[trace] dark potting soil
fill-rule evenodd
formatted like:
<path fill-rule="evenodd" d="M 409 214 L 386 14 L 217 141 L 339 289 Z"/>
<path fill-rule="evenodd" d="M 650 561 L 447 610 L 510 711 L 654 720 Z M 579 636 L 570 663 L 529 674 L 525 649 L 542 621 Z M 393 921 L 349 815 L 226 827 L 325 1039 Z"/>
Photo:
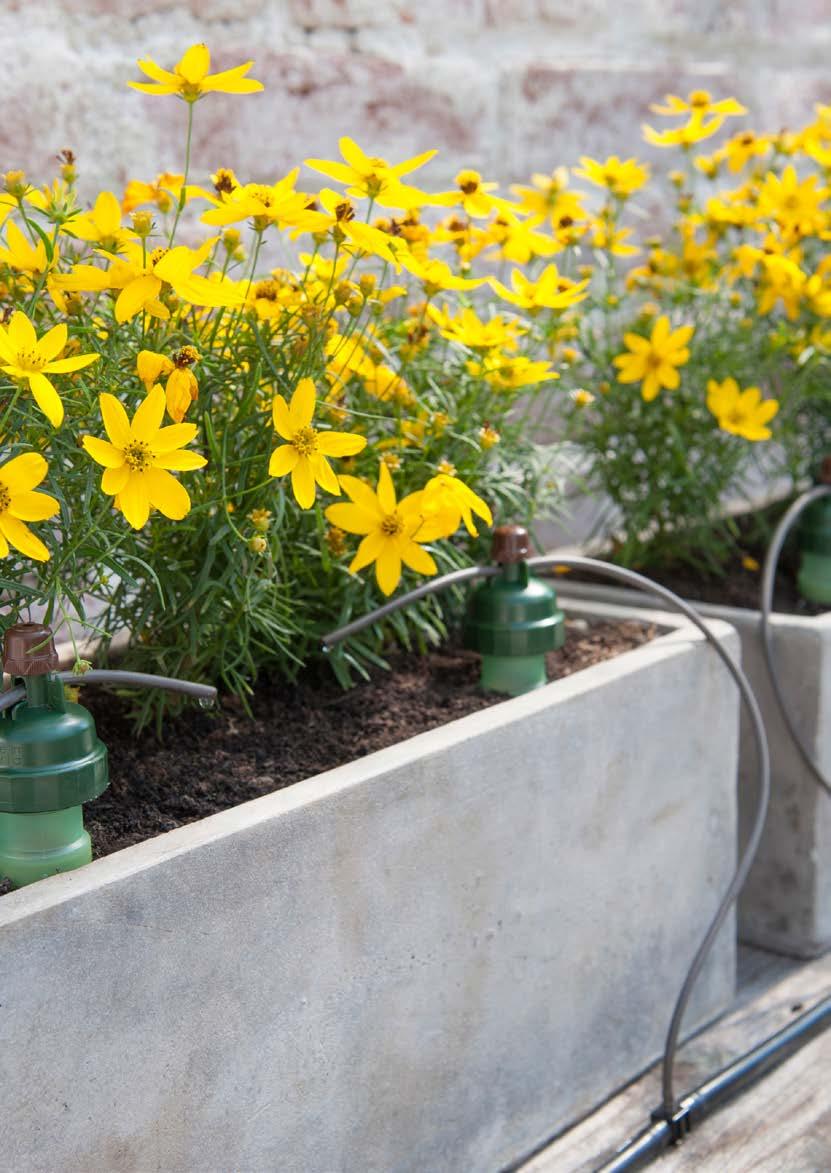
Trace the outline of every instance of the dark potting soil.
<path fill-rule="evenodd" d="M 166 725 L 162 742 L 148 732 L 135 736 L 125 701 L 89 687 L 83 700 L 94 713 L 100 737 L 109 747 L 111 783 L 105 794 L 85 807 L 85 823 L 91 835 L 96 856 L 102 856 L 309 777 L 501 701 L 503 696 L 478 690 L 479 656 L 456 647 L 419 654 L 396 653 L 389 657 L 391 672 L 377 671 L 370 680 L 344 692 L 326 670 L 310 671 L 294 684 L 267 680 L 258 685 L 250 718 L 235 697 L 225 697 L 217 712 L 189 709 Z M 644 644 L 658 633 L 653 625 L 637 621 L 603 622 L 589 626 L 583 620 L 566 621 L 566 646 L 546 657 L 549 679 L 561 677 Z"/>

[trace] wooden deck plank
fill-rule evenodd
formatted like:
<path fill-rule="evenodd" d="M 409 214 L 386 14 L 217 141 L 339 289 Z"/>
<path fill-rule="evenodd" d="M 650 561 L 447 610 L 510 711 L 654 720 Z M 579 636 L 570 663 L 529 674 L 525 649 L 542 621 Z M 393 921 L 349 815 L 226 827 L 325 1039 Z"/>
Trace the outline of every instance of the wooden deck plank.
<path fill-rule="evenodd" d="M 692 1169 L 723 1173 L 743 1173 L 747 1169 L 794 1173 L 831 1169 L 831 1094 L 828 1090 L 831 1058 L 831 1034 L 826 1033 L 733 1103 L 703 1123 L 679 1148 L 664 1155 L 654 1166 L 663 1173 Z M 798 1016 L 803 1011 L 831 992 L 831 955 L 805 964 L 749 948 L 740 949 L 739 992 L 731 1012 L 683 1046 L 676 1062 L 676 1085 L 681 1092 L 689 1090 Z M 660 1069 L 657 1065 L 523 1165 L 520 1173 L 591 1173 L 647 1124 L 650 1113 L 660 1100 Z M 752 1153 L 753 1164 L 744 1164 L 747 1151 Z M 747 1148 L 754 1129 L 758 1142 Z M 787 1148 L 787 1162 L 783 1164 L 782 1144 Z M 708 1151 L 709 1137 L 719 1138 Z M 780 1086 L 789 1093 L 778 1097 Z M 671 1164 L 688 1160 L 693 1164 Z"/>

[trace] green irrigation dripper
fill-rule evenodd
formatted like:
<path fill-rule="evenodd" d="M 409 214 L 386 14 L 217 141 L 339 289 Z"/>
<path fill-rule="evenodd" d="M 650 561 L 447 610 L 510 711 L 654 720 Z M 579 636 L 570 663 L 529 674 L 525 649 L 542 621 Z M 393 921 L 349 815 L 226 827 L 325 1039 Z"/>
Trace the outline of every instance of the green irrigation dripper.
<path fill-rule="evenodd" d="M 545 654 L 562 646 L 565 638 L 564 615 L 558 607 L 555 591 L 542 581 L 530 575 L 526 559 L 531 553 L 528 531 L 520 526 L 502 526 L 495 529 L 493 535 L 492 560 L 501 566 L 501 573 L 490 578 L 474 590 L 470 599 L 463 629 L 463 641 L 466 647 L 479 652 L 482 657 L 480 684 L 483 689 L 518 695 L 545 685 L 547 681 Z"/>
<path fill-rule="evenodd" d="M 52 674 L 59 665 L 51 629 L 43 624 L 21 623 L 5 631 L 3 669 L 14 678 L 21 678 L 26 690 L 26 698 L 0 713 L 0 874 L 18 888 L 57 873 L 72 870 L 91 861 L 91 841 L 84 827 L 82 804 L 100 795 L 108 785 L 107 749 L 97 737 L 92 715 L 82 706 L 66 700 L 63 683 Z"/>
<path fill-rule="evenodd" d="M 825 496 L 815 501 L 806 508 L 797 527 L 797 538 L 800 555 L 800 566 L 797 578 L 797 585 L 800 592 L 807 600 L 822 604 L 831 604 L 831 496 Z M 831 458 L 825 458 L 819 476 L 819 483 L 829 484 L 831 480 Z"/>

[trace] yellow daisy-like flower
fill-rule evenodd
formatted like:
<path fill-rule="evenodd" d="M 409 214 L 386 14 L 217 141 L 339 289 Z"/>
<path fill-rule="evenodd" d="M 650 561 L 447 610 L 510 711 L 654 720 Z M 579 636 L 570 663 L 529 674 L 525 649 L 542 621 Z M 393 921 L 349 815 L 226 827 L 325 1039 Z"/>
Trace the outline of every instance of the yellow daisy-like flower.
<path fill-rule="evenodd" d="M 762 400 L 759 387 L 751 387 L 741 390 L 734 378 L 728 377 L 721 383 L 710 379 L 707 384 L 707 408 L 716 417 L 720 429 L 752 441 L 770 440 L 772 432 L 766 425 L 778 413 L 779 403 L 774 399 Z"/>
<path fill-rule="evenodd" d="M 701 118 L 712 115 L 723 116 L 739 116 L 747 114 L 747 109 L 734 98 L 714 100 L 709 92 L 704 90 L 691 91 L 686 100 L 672 94 L 666 94 L 663 104 L 653 104 L 649 107 L 653 112 L 667 116 L 689 114 Z"/>
<path fill-rule="evenodd" d="M 181 520 L 191 509 L 190 495 L 169 470 L 188 471 L 203 467 L 207 462 L 200 454 L 180 450 L 193 440 L 198 429 L 195 424 L 180 423 L 161 427 L 165 409 L 165 395 L 161 386 L 155 385 L 138 408 L 131 423 L 122 404 L 111 394 L 103 394 L 98 397 L 108 441 L 87 435 L 83 437 L 83 445 L 88 454 L 105 469 L 101 484 L 102 492 L 115 497 L 115 505 L 134 529 L 140 529 L 146 524 L 152 506 L 170 519 Z"/>
<path fill-rule="evenodd" d="M 433 197 L 427 193 L 401 182 L 401 177 L 419 169 L 436 154 L 435 150 L 426 151 L 399 164 L 391 165 L 381 158 L 367 156 L 350 137 L 341 137 L 338 144 L 344 163 L 316 158 L 305 159 L 305 165 L 345 185 L 349 196 L 355 198 L 369 198 L 382 207 L 408 209 L 430 203 Z"/>
<path fill-rule="evenodd" d="M 664 314 L 656 320 L 650 339 L 634 333 L 626 333 L 623 340 L 629 352 L 615 357 L 612 362 L 619 368 L 618 380 L 622 383 L 642 382 L 642 395 L 647 402 L 655 399 L 662 387 L 673 389 L 678 388 L 680 377 L 677 368 L 688 361 L 690 354 L 687 345 L 695 329 L 688 325 L 671 330 L 669 318 Z"/>
<path fill-rule="evenodd" d="M 76 355 L 63 359 L 57 359 L 67 343 L 67 326 L 62 323 L 52 328 L 39 340 L 31 322 L 22 311 L 14 311 L 7 327 L 0 327 L 0 370 L 12 378 L 27 382 L 38 406 L 55 428 L 61 425 L 64 415 L 63 405 L 48 375 L 75 372 L 99 360 L 97 354 Z"/>
<path fill-rule="evenodd" d="M 543 308 L 562 310 L 585 299 L 588 279 L 577 283 L 559 273 L 556 264 L 550 263 L 539 275 L 536 280 L 532 280 L 516 268 L 511 273 L 512 290 L 508 288 L 494 277 L 489 279 L 492 288 L 504 299 L 521 308 L 534 312 Z"/>
<path fill-rule="evenodd" d="M 375 562 L 376 582 L 383 593 L 388 596 L 395 590 L 401 578 L 402 564 L 420 574 L 433 575 L 438 571 L 432 556 L 419 545 L 437 538 L 442 527 L 427 522 L 423 514 L 423 491 L 410 494 L 398 502 L 389 468 L 381 461 L 377 490 L 373 491 L 367 483 L 350 476 L 341 476 L 341 485 L 351 503 L 334 504 L 326 509 L 326 516 L 332 525 L 348 533 L 362 535 L 362 540 L 349 568 L 352 574 Z"/>
<path fill-rule="evenodd" d="M 574 174 L 597 186 L 604 188 L 619 199 L 624 199 L 642 188 L 648 180 L 650 172 L 648 165 L 639 163 L 633 157 L 622 161 L 617 155 L 611 155 L 603 162 L 581 155 L 580 162 L 583 170 L 576 169 Z"/>
<path fill-rule="evenodd" d="M 646 141 L 655 146 L 667 148 L 679 146 L 683 148 L 687 148 L 710 137 L 718 132 L 723 124 L 724 117 L 720 115 L 706 120 L 693 116 L 686 124 L 662 131 L 657 131 L 644 123 L 642 127 L 643 136 Z"/>
<path fill-rule="evenodd" d="M 245 76 L 253 65 L 253 61 L 213 75 L 209 75 L 210 63 L 210 52 L 203 42 L 190 47 L 175 66 L 173 72 L 165 70 L 148 59 L 139 60 L 137 64 L 143 73 L 151 78 L 151 82 L 128 82 L 129 87 L 142 92 L 161 95 L 175 94 L 187 102 L 195 102 L 208 92 L 216 92 L 238 94 L 260 92 L 264 87 L 261 83 Z"/>
<path fill-rule="evenodd" d="M 473 537 L 479 536 L 473 520 L 473 514 L 479 517 L 489 526 L 493 525 L 492 513 L 487 503 L 472 490 L 459 478 L 447 472 L 441 472 L 428 481 L 423 491 L 422 506 L 426 520 L 435 519 L 444 532 L 434 536 L 451 536 L 463 522 L 469 535 Z"/>
<path fill-rule="evenodd" d="M 60 509 L 58 501 L 48 494 L 32 491 L 42 482 L 48 470 L 47 462 L 39 453 L 30 452 L 15 457 L 0 467 L 0 559 L 8 556 L 11 547 L 37 561 L 47 561 L 51 555 L 41 540 L 34 535 L 25 523 L 44 520 L 55 515 Z"/>
<path fill-rule="evenodd" d="M 354 456 L 366 446 L 366 438 L 356 434 L 319 430 L 312 426 L 316 401 L 315 384 L 309 377 L 300 380 L 288 405 L 282 395 L 275 395 L 272 409 L 274 428 L 286 442 L 273 452 L 269 465 L 269 476 L 280 477 L 291 473 L 293 495 L 302 509 L 310 508 L 314 504 L 317 484 L 334 495 L 340 495 L 340 483 L 326 457 Z"/>

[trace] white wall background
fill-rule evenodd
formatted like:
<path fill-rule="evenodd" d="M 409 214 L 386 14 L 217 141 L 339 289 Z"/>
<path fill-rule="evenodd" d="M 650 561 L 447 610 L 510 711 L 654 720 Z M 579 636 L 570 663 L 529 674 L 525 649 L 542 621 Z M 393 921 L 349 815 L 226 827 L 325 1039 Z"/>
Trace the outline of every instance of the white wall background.
<path fill-rule="evenodd" d="M 373 152 L 396 160 L 433 146 L 442 152 L 424 175 L 425 185 L 443 185 L 465 164 L 507 183 L 576 159 L 580 153 L 650 153 L 639 137 L 649 104 L 669 90 L 684 93 L 693 86 L 737 94 L 751 107 L 756 128 L 770 130 L 809 119 L 814 101 L 831 101 L 831 0 L 417 0 L 17 0 L 0 0 L 3 114 L 0 120 L 0 170 L 22 167 L 38 182 L 52 174 L 52 157 L 65 146 L 78 153 L 83 193 L 181 168 L 186 109 L 177 99 L 143 96 L 126 88 L 127 78 L 140 79 L 133 61 L 145 55 L 169 68 L 195 40 L 209 43 L 218 69 L 255 58 L 254 76 L 266 83 L 266 93 L 253 96 L 210 96 L 198 105 L 194 146 L 195 176 L 204 177 L 218 165 L 232 166 L 243 179 L 275 179 L 306 155 L 334 156 L 338 135 L 348 133 Z"/>

